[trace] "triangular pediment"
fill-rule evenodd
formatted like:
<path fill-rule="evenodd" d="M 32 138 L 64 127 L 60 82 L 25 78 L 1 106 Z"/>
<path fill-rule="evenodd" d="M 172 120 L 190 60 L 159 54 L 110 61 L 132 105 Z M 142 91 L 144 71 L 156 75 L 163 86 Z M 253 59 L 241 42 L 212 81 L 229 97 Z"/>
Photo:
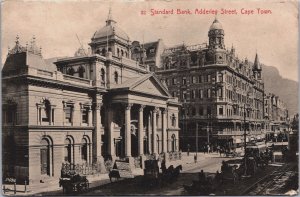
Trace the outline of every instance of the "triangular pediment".
<path fill-rule="evenodd" d="M 143 80 L 142 80 L 130 87 L 130 90 L 133 91 L 138 92 L 145 93 L 153 95 L 166 97 L 170 97 L 170 95 L 168 91 L 159 80 L 152 75 L 149 77 L 148 77 Z"/>

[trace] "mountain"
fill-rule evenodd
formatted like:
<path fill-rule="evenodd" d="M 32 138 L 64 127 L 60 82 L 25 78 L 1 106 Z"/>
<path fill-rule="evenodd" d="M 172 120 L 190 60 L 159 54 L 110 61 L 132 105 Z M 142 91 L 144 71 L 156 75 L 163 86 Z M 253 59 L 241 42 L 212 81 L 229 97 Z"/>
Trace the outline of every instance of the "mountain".
<path fill-rule="evenodd" d="M 298 82 L 293 80 L 282 78 L 277 68 L 271 66 L 267 66 L 263 65 L 262 69 L 262 74 L 265 85 L 265 93 L 273 93 L 278 96 L 279 96 L 279 99 L 283 101 L 286 105 L 289 112 L 289 116 L 292 116 L 298 113 Z"/>

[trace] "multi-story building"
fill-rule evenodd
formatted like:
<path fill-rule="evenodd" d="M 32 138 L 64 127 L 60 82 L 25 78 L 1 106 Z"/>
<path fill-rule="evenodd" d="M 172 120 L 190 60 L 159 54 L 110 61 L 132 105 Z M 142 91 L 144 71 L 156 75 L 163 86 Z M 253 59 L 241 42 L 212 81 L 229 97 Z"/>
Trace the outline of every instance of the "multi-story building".
<path fill-rule="evenodd" d="M 2 82 L 3 120 L 2 124 L 3 156 L 2 160 L 4 177 L 15 177 L 19 181 L 28 179 L 30 183 L 51 180 L 51 178 L 60 176 L 62 163 L 81 164 L 103 164 L 103 158 L 126 158 L 131 164 L 134 159 L 150 153 L 163 153 L 177 151 L 179 139 L 178 114 L 179 103 L 177 99 L 172 97 L 165 86 L 150 72 L 147 65 L 142 61 L 134 59 L 131 52 L 132 45 L 128 35 L 116 25 L 115 21 L 110 16 L 107 20 L 105 26 L 96 31 L 91 40 L 91 53 L 81 48 L 75 53 L 74 57 L 61 58 L 52 63 L 47 61 L 43 58 L 40 48 L 35 45 L 35 38 L 27 47 L 22 46 L 18 37 L 15 45 L 8 53 L 6 61 L 2 70 Z"/>
<path fill-rule="evenodd" d="M 281 133 L 285 133 L 285 131 L 289 130 L 289 118 L 288 111 L 285 104 L 282 100 L 278 99 L 280 98 L 274 94 L 270 93 L 269 93 L 265 95 L 264 100 L 265 101 L 264 105 L 265 111 L 264 110 L 265 125 L 265 129 L 267 133 L 267 139 L 273 138 L 277 136 Z"/>
<path fill-rule="evenodd" d="M 168 89 L 173 97 L 178 97 L 183 104 L 180 112 L 181 144 L 181 149 L 186 150 L 188 145 L 191 149 L 195 149 L 196 138 L 198 138 L 198 146 L 202 147 L 207 143 L 215 145 L 227 146 L 242 143 L 244 138 L 243 136 L 245 128 L 247 131 L 247 140 L 261 139 L 263 136 L 262 132 L 263 124 L 264 84 L 262 80 L 262 68 L 257 53 L 254 58 L 254 63 L 250 61 L 246 58 L 242 60 L 238 58 L 234 46 L 230 50 L 225 48 L 224 39 L 225 33 L 220 22 L 216 18 L 208 30 L 209 43 L 205 44 L 188 46 L 184 44 L 165 49 L 161 56 L 162 62 L 156 70 L 157 76 L 166 82 Z"/>

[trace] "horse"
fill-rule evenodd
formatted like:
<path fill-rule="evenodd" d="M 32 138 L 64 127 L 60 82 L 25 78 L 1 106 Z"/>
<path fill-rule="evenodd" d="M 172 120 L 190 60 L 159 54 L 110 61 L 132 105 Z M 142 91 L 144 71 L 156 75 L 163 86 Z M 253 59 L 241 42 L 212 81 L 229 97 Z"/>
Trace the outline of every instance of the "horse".
<path fill-rule="evenodd" d="M 163 183 L 166 182 L 170 183 L 172 180 L 173 173 L 174 169 L 174 167 L 175 166 L 171 165 L 166 169 L 166 167 L 162 165 L 161 170 L 162 168 L 162 179 Z"/>
<path fill-rule="evenodd" d="M 164 160 L 161 164 L 161 166 L 162 174 L 166 173 L 167 168 L 166 167 L 165 161 Z"/>
<path fill-rule="evenodd" d="M 110 182 L 114 182 L 112 180 L 112 178 L 116 178 L 114 179 L 119 180 L 120 179 L 120 175 L 118 170 L 117 170 L 111 169 L 113 170 L 109 170 L 109 176 Z"/>
<path fill-rule="evenodd" d="M 176 180 L 177 180 L 178 177 L 180 173 L 181 170 L 182 172 L 182 165 L 178 165 L 173 171 L 172 174 L 172 178 Z"/>

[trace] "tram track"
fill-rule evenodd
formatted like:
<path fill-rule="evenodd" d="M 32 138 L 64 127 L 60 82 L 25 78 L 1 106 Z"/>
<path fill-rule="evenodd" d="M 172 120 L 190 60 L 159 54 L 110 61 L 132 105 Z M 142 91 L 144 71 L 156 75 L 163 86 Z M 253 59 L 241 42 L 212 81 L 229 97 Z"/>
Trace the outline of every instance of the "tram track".
<path fill-rule="evenodd" d="M 291 171 L 295 166 L 295 164 L 289 164 L 282 166 L 282 167 L 270 174 L 266 175 L 265 176 L 261 178 L 249 187 L 242 192 L 242 195 L 264 195 L 267 190 L 273 188 L 275 183 L 277 182 L 275 181 L 279 179 L 283 176 L 289 171 Z"/>

